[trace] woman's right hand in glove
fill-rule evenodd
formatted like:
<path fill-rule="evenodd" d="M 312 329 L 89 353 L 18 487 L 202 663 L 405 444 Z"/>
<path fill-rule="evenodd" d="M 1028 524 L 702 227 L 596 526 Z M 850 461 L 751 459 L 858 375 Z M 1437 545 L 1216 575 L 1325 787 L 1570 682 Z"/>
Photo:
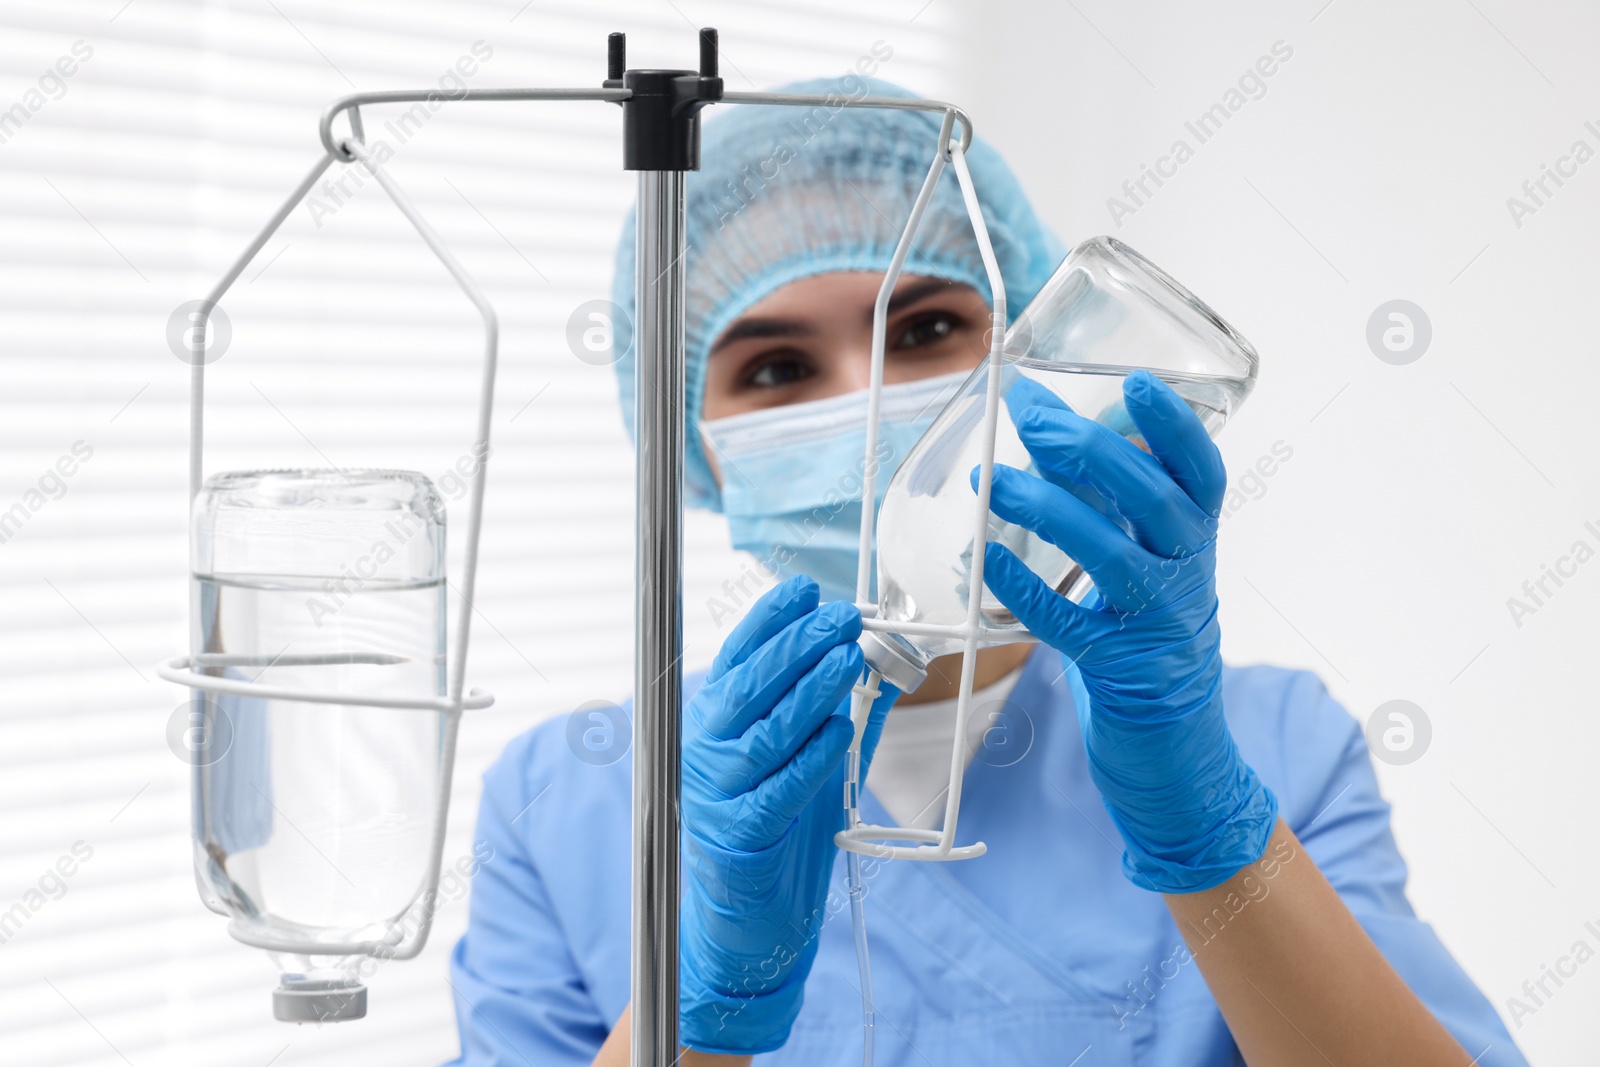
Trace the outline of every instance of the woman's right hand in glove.
<path fill-rule="evenodd" d="M 844 826 L 842 765 L 853 736 L 849 697 L 863 670 L 860 611 L 847 601 L 819 605 L 818 585 L 798 575 L 766 593 L 731 633 L 684 715 L 682 792 L 684 893 L 681 915 L 681 1040 L 686 1047 L 708 1052 L 750 1054 L 781 1048 L 801 1005 L 804 983 L 816 953 L 836 847 L 833 835 Z M 896 690 L 882 685 L 863 738 L 863 773 Z"/>

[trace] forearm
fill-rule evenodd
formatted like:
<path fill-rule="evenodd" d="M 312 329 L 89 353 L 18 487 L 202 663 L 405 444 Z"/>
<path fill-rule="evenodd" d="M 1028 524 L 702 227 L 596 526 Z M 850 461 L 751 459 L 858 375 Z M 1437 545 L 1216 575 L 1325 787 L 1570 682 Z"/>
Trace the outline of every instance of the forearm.
<path fill-rule="evenodd" d="M 631 1007 L 624 1010 L 593 1062 L 591 1067 L 629 1067 L 629 1055 L 631 1035 Z M 682 1056 L 677 1062 L 680 1067 L 748 1067 L 751 1061 L 750 1056 L 718 1055 L 685 1049 Z"/>
<path fill-rule="evenodd" d="M 1263 858 L 1215 888 L 1194 893 L 1164 895 L 1167 905 L 1250 1067 L 1345 1063 L 1415 1067 L 1467 1067 L 1471 1059 L 1397 974 L 1281 819 L 1276 825 Z"/>

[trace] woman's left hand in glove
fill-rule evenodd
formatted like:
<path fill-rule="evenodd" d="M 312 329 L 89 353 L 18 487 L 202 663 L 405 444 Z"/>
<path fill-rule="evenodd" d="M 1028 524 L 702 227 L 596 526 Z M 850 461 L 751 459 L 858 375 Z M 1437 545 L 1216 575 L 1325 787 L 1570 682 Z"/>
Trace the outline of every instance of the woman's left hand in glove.
<path fill-rule="evenodd" d="M 1214 887 L 1263 854 L 1277 819 L 1277 799 L 1240 755 L 1224 719 L 1214 570 L 1217 526 L 1227 478 L 1220 454 L 1196 414 L 1168 385 L 1140 370 L 1124 380 L 1125 407 L 1149 453 L 1118 432 L 1078 415 L 1044 386 L 1022 379 L 1007 393 L 1007 406 L 1040 476 L 996 464 L 990 510 L 1062 549 L 1092 577 L 1096 592 L 1080 606 L 1050 587 L 1004 546 L 987 544 L 984 582 L 1030 631 L 1076 664 L 1084 690 L 1075 694 L 1091 772 L 1125 844 L 1124 872 L 1135 884 L 1169 894 Z"/>

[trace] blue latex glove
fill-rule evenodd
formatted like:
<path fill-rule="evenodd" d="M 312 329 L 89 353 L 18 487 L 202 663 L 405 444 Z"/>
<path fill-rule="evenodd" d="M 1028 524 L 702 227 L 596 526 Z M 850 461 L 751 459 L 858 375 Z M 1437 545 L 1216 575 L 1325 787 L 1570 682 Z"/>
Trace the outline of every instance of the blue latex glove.
<path fill-rule="evenodd" d="M 801 1007 L 803 986 L 816 954 L 836 848 L 833 835 L 844 827 L 843 762 L 853 736 L 849 696 L 863 671 L 860 611 L 848 601 L 819 605 L 818 583 L 801 574 L 768 591 L 730 634 L 702 686 L 686 708 L 683 744 L 684 895 L 681 915 L 680 1022 L 682 1044 L 700 1051 L 753 1054 L 781 1048 Z M 897 690 L 882 685 L 863 737 L 863 774 Z"/>
<path fill-rule="evenodd" d="M 1123 383 L 1127 412 L 1151 451 L 1144 452 L 1120 433 L 1076 414 L 1049 390 L 1024 378 L 1006 394 L 1014 423 L 1042 478 L 996 464 L 991 499 L 992 512 L 1058 546 L 1083 567 L 1095 583 L 1095 594 L 1079 606 L 1053 590 L 1007 549 L 993 542 L 985 548 L 985 583 L 1031 632 L 1076 663 L 1087 699 L 1077 701 L 1090 770 L 1125 844 L 1123 871 L 1136 885 L 1170 894 L 1211 889 L 1263 854 L 1277 818 L 1277 799 L 1240 755 L 1224 719 L 1214 570 L 1216 530 L 1227 479 L 1221 457 L 1197 416 L 1165 383 L 1140 370 Z M 1120 523 L 1103 513 L 1109 503 Z"/>

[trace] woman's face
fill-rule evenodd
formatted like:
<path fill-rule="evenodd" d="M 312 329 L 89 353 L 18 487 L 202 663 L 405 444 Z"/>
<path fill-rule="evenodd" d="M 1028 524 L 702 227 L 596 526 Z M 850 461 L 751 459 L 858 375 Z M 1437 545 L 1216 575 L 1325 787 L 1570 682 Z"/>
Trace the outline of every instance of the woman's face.
<path fill-rule="evenodd" d="M 867 271 L 820 274 L 791 282 L 754 304 L 713 342 L 707 368 L 702 418 L 708 420 L 761 409 L 826 398 L 869 388 L 873 309 L 883 275 Z M 972 369 L 987 353 L 991 311 L 982 297 L 973 287 L 926 276 L 902 275 L 889 302 L 883 382 L 888 384 Z"/>

